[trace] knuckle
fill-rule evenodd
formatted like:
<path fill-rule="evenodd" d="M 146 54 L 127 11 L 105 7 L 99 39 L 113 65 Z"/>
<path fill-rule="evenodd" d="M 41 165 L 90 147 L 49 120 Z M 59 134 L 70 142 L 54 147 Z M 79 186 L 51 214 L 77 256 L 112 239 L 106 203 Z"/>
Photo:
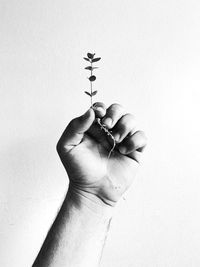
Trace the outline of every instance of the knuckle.
<path fill-rule="evenodd" d="M 144 141 L 147 141 L 147 137 L 144 131 L 140 130 L 139 129 L 138 134 Z"/>
<path fill-rule="evenodd" d="M 134 115 L 130 113 L 126 113 L 125 116 L 127 118 L 130 120 L 136 121 L 134 120 L 136 120 Z"/>
<path fill-rule="evenodd" d="M 140 131 L 138 131 L 134 134 L 135 136 L 134 140 L 135 144 L 137 144 L 138 147 L 145 146 L 146 146 L 147 142 L 147 138 L 144 132 L 145 131 L 138 130 Z"/>
<path fill-rule="evenodd" d="M 111 105 L 110 108 L 111 111 L 116 111 L 114 112 L 119 111 L 123 111 L 124 109 L 122 105 L 117 103 L 115 103 Z"/>
<path fill-rule="evenodd" d="M 125 124 L 129 126 L 129 127 L 133 127 L 131 126 L 136 123 L 134 122 L 136 121 L 134 116 L 132 114 L 128 113 L 124 115 L 121 120 L 123 124 Z"/>
<path fill-rule="evenodd" d="M 133 115 L 128 113 L 129 114 L 124 115 L 121 119 L 119 124 L 120 125 L 118 126 L 124 130 L 126 130 L 131 131 L 135 126 L 136 122 L 135 124 L 135 119 Z"/>

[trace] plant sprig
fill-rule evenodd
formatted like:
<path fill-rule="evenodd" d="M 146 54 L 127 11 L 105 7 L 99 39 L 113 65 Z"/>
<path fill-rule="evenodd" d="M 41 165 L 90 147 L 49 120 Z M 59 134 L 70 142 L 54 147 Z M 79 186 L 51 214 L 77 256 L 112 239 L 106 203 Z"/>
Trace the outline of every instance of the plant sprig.
<path fill-rule="evenodd" d="M 93 66 L 93 63 L 97 62 L 102 58 L 98 57 L 94 58 L 95 54 L 96 53 L 87 53 L 87 57 L 84 57 L 84 61 L 85 60 L 89 62 L 90 62 L 90 66 L 85 67 L 85 69 L 90 71 L 90 77 L 88 77 L 88 78 L 90 82 L 90 92 L 86 91 L 84 91 L 89 97 L 90 95 L 91 107 L 91 108 L 95 108 L 93 105 L 93 96 L 95 96 L 96 95 L 98 91 L 97 90 L 93 91 L 93 83 L 96 79 L 96 77 L 97 76 L 93 75 L 93 70 L 99 68 Z M 113 152 L 116 145 L 116 142 L 114 136 L 112 135 L 112 131 L 108 130 L 106 126 L 102 123 L 100 118 L 97 118 L 96 121 L 97 123 L 107 136 L 108 136 L 112 139 L 113 143 L 111 150 L 109 151 L 108 158 L 110 158 L 112 152 Z"/>
<path fill-rule="evenodd" d="M 86 91 L 84 91 L 89 97 L 90 95 L 91 107 L 93 106 L 93 96 L 95 96 L 96 95 L 98 91 L 97 90 L 93 91 L 93 83 L 96 79 L 96 77 L 97 76 L 93 75 L 93 70 L 98 68 L 99 67 L 94 67 L 93 64 L 94 63 L 100 60 L 101 59 L 100 57 L 96 57 L 95 59 L 94 55 L 95 57 L 95 53 L 87 53 L 87 57 L 84 57 L 85 60 L 89 62 L 90 62 L 90 66 L 85 67 L 85 69 L 90 71 L 90 77 L 88 77 L 88 78 L 90 82 L 90 92 Z"/>

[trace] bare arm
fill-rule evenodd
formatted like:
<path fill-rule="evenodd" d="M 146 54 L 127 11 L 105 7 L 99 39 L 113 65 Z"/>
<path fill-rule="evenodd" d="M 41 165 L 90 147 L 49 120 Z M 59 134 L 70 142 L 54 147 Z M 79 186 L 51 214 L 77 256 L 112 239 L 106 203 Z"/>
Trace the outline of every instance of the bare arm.
<path fill-rule="evenodd" d="M 98 265 L 110 222 L 112 212 L 110 207 L 102 207 L 100 203 L 93 202 L 88 198 L 79 194 L 78 192 L 73 192 L 69 189 L 65 200 L 59 213 L 51 229 L 35 262 L 33 266 L 37 266 L 41 267 L 45 266 L 70 266 L 68 267 L 84 266 L 93 267 Z"/>
<path fill-rule="evenodd" d="M 71 121 L 64 132 L 59 141 L 57 147 L 59 155 L 70 179 L 70 183 L 67 195 L 57 217 L 52 226 L 33 266 L 38 267 L 48 266 L 53 267 L 61 266 L 76 267 L 98 267 L 101 256 L 103 247 L 109 227 L 114 207 L 121 196 L 131 184 L 135 175 L 141 153 L 146 144 L 146 140 L 143 132 L 135 131 L 135 121 L 132 115 L 125 113 L 120 105 L 114 104 L 107 109 L 103 103 L 97 103 L 101 109 L 95 111 L 91 109 L 84 115 Z M 117 147 L 108 159 L 109 151 L 112 145 L 109 139 L 95 123 L 95 116 L 103 119 L 108 128 L 113 130 L 113 134 L 117 141 Z M 108 117 L 112 119 L 111 125 L 106 120 Z"/>

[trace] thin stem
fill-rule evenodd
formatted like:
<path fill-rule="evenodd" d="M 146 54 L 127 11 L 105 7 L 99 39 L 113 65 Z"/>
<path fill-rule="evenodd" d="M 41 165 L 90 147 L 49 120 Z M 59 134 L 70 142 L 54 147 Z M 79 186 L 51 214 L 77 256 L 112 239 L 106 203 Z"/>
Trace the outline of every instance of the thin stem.
<path fill-rule="evenodd" d="M 91 93 L 91 106 L 93 106 L 92 96 L 93 90 L 92 85 L 92 81 L 90 81 Z M 91 69 L 92 67 L 92 60 L 90 61 L 91 65 Z M 92 72 L 92 68 L 91 71 L 91 77 L 93 73 Z"/>
<path fill-rule="evenodd" d="M 99 119 L 98 117 L 97 122 L 100 126 L 103 131 L 112 139 L 113 143 L 112 147 L 109 152 L 108 156 L 108 160 L 109 159 L 111 155 L 115 148 L 116 144 L 115 138 L 114 137 L 110 131 L 106 128 L 104 124 L 102 124 L 100 118 Z"/>

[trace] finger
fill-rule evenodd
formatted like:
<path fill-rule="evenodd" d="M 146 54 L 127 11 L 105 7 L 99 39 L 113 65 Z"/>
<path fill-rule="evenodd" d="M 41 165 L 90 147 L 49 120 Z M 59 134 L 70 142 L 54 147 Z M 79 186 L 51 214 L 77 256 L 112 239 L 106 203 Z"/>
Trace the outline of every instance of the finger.
<path fill-rule="evenodd" d="M 135 155 L 142 152 L 144 149 L 147 143 L 147 139 L 143 131 L 138 131 L 129 137 L 125 138 L 122 142 L 118 147 L 119 150 L 121 154 L 127 155 L 135 159 Z"/>
<path fill-rule="evenodd" d="M 101 118 L 105 116 L 106 112 L 106 105 L 104 103 L 100 102 L 96 102 L 92 107 L 95 113 L 95 115 L 97 118 Z"/>
<path fill-rule="evenodd" d="M 142 159 L 143 153 L 139 152 L 136 150 L 127 155 L 126 156 L 134 160 L 138 163 L 141 163 Z"/>
<path fill-rule="evenodd" d="M 94 121 L 95 117 L 95 114 L 92 108 L 90 108 L 86 113 L 81 116 L 74 119 L 70 122 L 62 135 L 57 145 L 57 151 L 60 152 L 64 150 L 66 152 L 70 151 L 73 147 L 77 145 L 82 141 L 84 134 L 91 126 Z"/>
<path fill-rule="evenodd" d="M 125 137 L 129 135 L 132 135 L 135 131 L 136 126 L 136 122 L 135 117 L 131 114 L 126 114 L 120 118 L 113 129 L 113 131 L 112 133 L 114 137 L 116 142 L 118 143 L 122 142 Z"/>
<path fill-rule="evenodd" d="M 107 109 L 106 114 L 103 119 L 102 122 L 102 123 L 106 125 L 108 129 L 110 129 L 114 127 L 117 122 L 122 116 L 124 114 L 124 110 L 122 106 L 118 104 L 113 104 Z"/>

